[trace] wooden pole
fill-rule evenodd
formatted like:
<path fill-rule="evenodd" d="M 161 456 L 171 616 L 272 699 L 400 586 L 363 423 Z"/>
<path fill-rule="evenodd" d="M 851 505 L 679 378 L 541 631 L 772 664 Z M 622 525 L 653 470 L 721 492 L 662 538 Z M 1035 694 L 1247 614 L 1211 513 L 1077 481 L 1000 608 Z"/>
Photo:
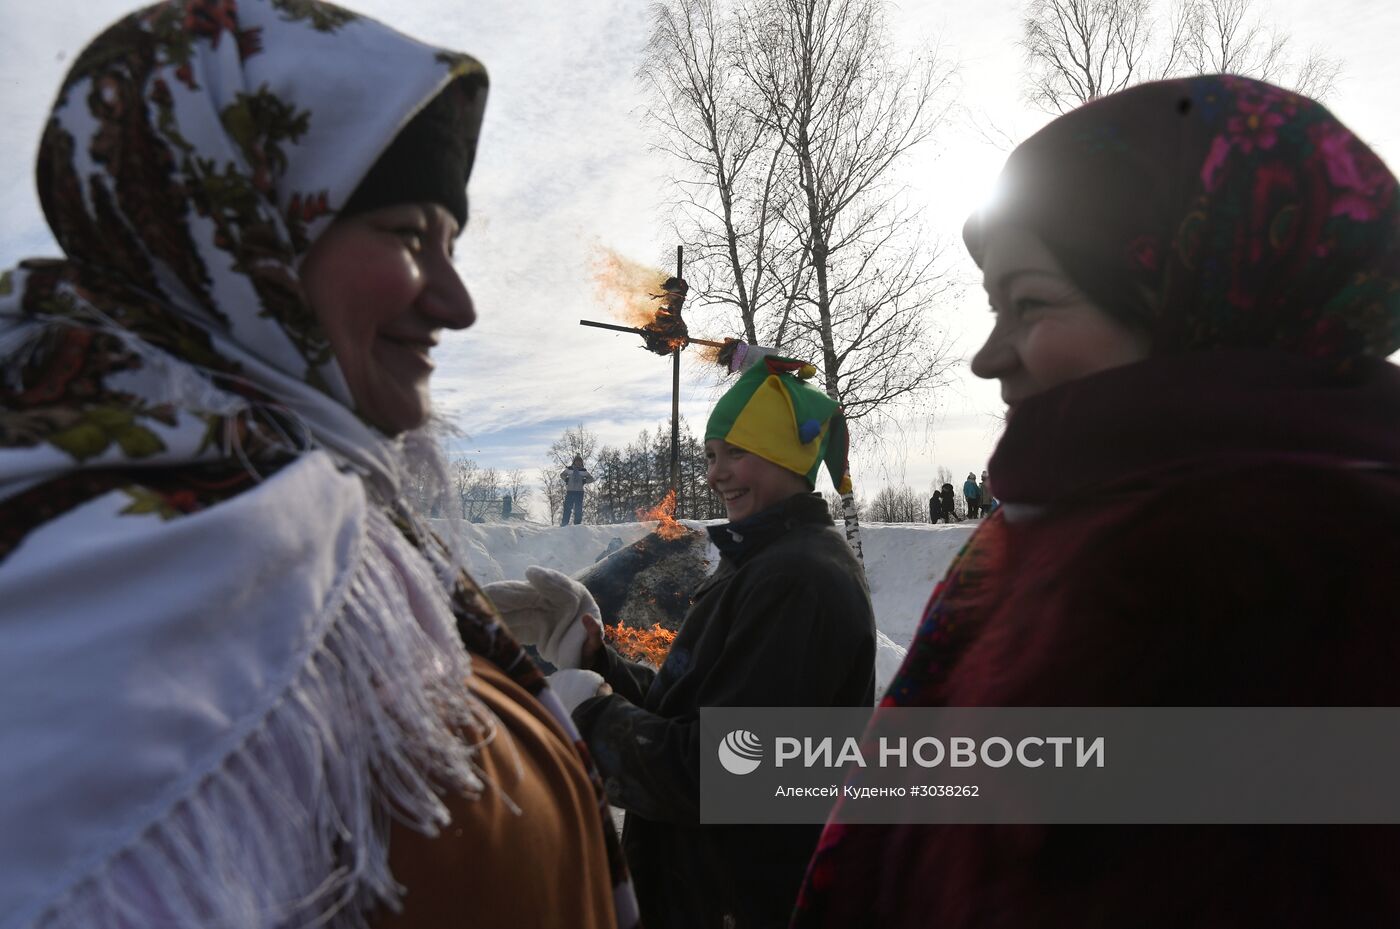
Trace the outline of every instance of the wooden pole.
<path fill-rule="evenodd" d="M 680 471 L 679 442 L 679 384 L 681 347 L 677 346 L 672 352 L 673 360 L 672 431 L 670 470 L 670 482 L 672 491 L 676 494 L 676 502 L 679 509 Z M 677 263 L 676 278 L 683 277 L 683 246 L 677 245 Z"/>
<path fill-rule="evenodd" d="M 614 331 L 630 333 L 644 336 L 648 334 L 646 330 L 635 327 L 629 327 L 587 320 L 580 320 L 580 325 Z M 688 336 L 684 344 L 688 346 L 692 344 L 720 348 L 725 346 L 725 342 L 703 339 Z"/>

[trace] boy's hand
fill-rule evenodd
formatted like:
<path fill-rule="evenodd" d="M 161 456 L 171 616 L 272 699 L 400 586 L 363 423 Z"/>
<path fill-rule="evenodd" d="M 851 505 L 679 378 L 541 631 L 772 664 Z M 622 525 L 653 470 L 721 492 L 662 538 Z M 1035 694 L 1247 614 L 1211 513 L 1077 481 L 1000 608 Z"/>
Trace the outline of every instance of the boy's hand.
<path fill-rule="evenodd" d="M 580 618 L 586 634 L 581 649 L 580 667 L 589 668 L 593 666 L 604 645 L 604 634 L 601 621 L 594 615 L 586 613 Z"/>

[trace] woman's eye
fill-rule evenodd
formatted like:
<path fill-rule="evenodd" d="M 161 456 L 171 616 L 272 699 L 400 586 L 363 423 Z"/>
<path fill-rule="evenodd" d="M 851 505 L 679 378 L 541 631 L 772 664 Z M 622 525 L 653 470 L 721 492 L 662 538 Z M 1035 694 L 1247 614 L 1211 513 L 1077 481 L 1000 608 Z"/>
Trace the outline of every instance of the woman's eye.
<path fill-rule="evenodd" d="M 1013 307 L 1018 315 L 1023 315 L 1045 307 L 1049 305 L 1047 301 L 1036 298 L 1024 297 L 1018 299 L 1013 302 Z"/>
<path fill-rule="evenodd" d="M 417 227 L 400 227 L 392 230 L 393 234 L 401 239 L 410 251 L 417 253 L 424 249 L 426 238 L 426 231 Z"/>

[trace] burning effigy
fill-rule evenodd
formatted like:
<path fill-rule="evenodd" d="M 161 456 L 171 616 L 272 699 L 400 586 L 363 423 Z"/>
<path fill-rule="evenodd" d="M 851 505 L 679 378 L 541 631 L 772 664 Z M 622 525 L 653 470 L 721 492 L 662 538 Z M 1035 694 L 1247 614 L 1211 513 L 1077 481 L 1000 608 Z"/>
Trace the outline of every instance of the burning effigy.
<path fill-rule="evenodd" d="M 674 519 L 675 494 L 670 492 L 657 508 L 638 515 L 641 520 L 656 519 L 657 527 L 646 536 L 599 561 L 574 577 L 588 588 L 599 607 L 610 642 L 627 657 L 658 665 L 689 609 L 691 593 L 710 572 L 709 541 L 704 533 L 687 527 Z"/>
<path fill-rule="evenodd" d="M 682 317 L 682 310 L 689 287 L 681 277 L 669 277 L 661 284 L 661 293 L 649 295 L 655 300 L 659 301 L 653 319 L 641 328 L 647 350 L 665 356 L 689 343 L 688 329 Z"/>
<path fill-rule="evenodd" d="M 631 325 L 619 325 L 592 320 L 580 320 L 581 325 L 615 331 L 634 333 L 641 336 L 646 350 L 662 356 L 675 354 L 694 344 L 717 350 L 726 343 L 691 337 L 681 313 L 690 287 L 679 273 L 669 277 L 663 272 L 629 260 L 608 249 L 599 248 L 594 263 L 594 280 L 596 297 L 614 317 Z"/>

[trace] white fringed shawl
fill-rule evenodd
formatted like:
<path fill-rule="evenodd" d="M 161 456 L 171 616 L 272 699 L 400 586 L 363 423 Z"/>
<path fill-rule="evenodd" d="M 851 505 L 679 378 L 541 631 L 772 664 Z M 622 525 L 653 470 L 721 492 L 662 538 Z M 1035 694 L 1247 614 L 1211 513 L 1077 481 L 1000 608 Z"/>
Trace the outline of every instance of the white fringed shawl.
<path fill-rule="evenodd" d="M 0 927 L 83 927 L 361 925 L 367 905 L 397 897 L 384 843 L 390 813 L 427 832 L 448 821 L 436 789 L 479 790 L 470 748 L 455 732 L 474 723 L 479 734 L 490 729 L 464 687 L 469 667 L 433 569 L 375 507 L 367 507 L 361 480 L 340 474 L 325 453 L 311 453 L 258 487 L 207 511 L 165 522 L 156 517 L 112 519 L 128 498 L 116 493 L 99 498 L 42 527 L 0 567 L 0 601 L 6 614 L 0 676 L 10 697 L 0 705 L 0 793 L 9 809 L 0 838 Z"/>

